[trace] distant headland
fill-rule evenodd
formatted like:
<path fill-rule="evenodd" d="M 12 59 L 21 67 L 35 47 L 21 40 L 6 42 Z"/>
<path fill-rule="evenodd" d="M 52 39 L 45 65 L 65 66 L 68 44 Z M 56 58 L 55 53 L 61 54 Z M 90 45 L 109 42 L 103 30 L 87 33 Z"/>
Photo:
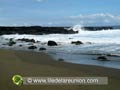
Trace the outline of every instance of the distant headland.
<path fill-rule="evenodd" d="M 71 29 L 69 30 L 66 29 L 70 27 L 49 27 L 35 26 L 0 26 L 0 35 L 7 34 L 31 34 L 36 35 L 51 34 L 73 34 L 78 33 L 78 32 Z M 92 31 L 101 30 L 105 30 L 117 28 L 120 28 L 119 26 L 97 26 L 91 27 L 93 26 L 88 26 L 86 27 L 82 27 L 83 29 Z"/>

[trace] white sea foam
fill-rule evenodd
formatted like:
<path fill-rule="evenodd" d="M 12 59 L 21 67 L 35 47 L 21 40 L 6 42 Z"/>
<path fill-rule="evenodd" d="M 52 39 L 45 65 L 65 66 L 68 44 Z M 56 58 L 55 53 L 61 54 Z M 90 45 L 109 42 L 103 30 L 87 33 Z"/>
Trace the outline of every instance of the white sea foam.
<path fill-rule="evenodd" d="M 5 41 L 4 40 L 4 39 L 8 39 L 12 38 L 16 40 L 19 39 L 23 38 L 34 39 L 37 41 L 42 41 L 40 42 L 45 43 L 50 40 L 53 40 L 60 44 L 66 48 L 65 46 L 67 46 L 71 47 L 71 42 L 74 41 L 81 41 L 85 44 L 80 46 L 75 46 L 76 49 L 86 49 L 90 51 L 91 49 L 91 51 L 95 50 L 102 51 L 104 50 L 105 52 L 109 51 L 107 52 L 113 52 L 113 51 L 117 53 L 120 53 L 120 46 L 119 48 L 120 42 L 120 29 L 109 30 L 93 31 L 85 31 L 81 29 L 81 26 L 76 25 L 75 27 L 71 27 L 76 31 L 80 31 L 79 32 L 78 34 L 57 34 L 41 35 L 21 35 L 17 34 L 11 35 L 5 35 L 1 36 L 2 40 L 1 42 Z M 94 44 L 89 44 L 87 43 L 91 43 L 90 42 Z M 79 52 L 78 50 L 77 52 Z"/>
<path fill-rule="evenodd" d="M 83 25 L 75 25 L 71 27 L 67 30 L 71 30 L 72 29 L 74 31 L 78 31 L 78 33 L 82 31 L 83 31 L 82 26 Z"/>
<path fill-rule="evenodd" d="M 15 40 L 23 38 L 34 39 L 37 41 L 41 41 L 42 42 L 40 43 L 33 44 L 39 47 L 41 46 L 41 43 L 46 43 L 47 42 L 50 40 L 54 40 L 55 41 L 60 45 L 56 47 L 50 47 L 46 45 L 43 47 L 46 47 L 48 51 L 48 52 L 57 53 L 59 57 L 60 56 L 62 55 L 60 53 L 64 54 L 63 55 L 62 57 L 66 59 L 71 59 L 68 57 L 64 55 L 68 55 L 66 54 L 70 55 L 72 57 L 73 54 L 73 57 L 76 56 L 76 58 L 73 58 L 77 60 L 77 56 L 78 54 L 78 59 L 81 53 L 84 54 L 109 54 L 116 55 L 120 56 L 120 29 L 109 30 L 93 31 L 87 31 L 82 29 L 81 26 L 82 25 L 76 25 L 73 27 L 69 28 L 69 30 L 72 29 L 75 31 L 79 31 L 79 33 L 75 34 L 57 34 L 41 35 L 21 35 L 17 34 L 11 35 L 3 35 L 0 37 L 1 41 L 0 43 L 4 43 L 9 42 L 5 39 L 8 39 L 13 38 Z M 71 42 L 73 41 L 81 41 L 85 44 L 81 45 L 72 45 Z M 19 43 L 24 45 L 26 47 L 24 47 L 25 49 L 28 45 L 28 43 L 20 42 L 16 41 L 18 44 L 19 46 Z M 18 46 L 14 46 L 13 48 L 17 47 Z M 117 62 L 117 66 L 118 68 L 118 64 Z M 73 61 L 70 62 L 74 62 L 74 59 Z M 90 58 L 87 59 L 90 60 Z M 116 60 L 119 61 L 119 59 Z M 89 43 L 91 42 L 92 44 Z M 119 65 L 120 67 L 120 64 Z"/>
<path fill-rule="evenodd" d="M 70 27 L 75 31 L 79 31 L 79 33 L 75 34 L 57 34 L 41 35 L 24 35 L 26 34 L 22 35 L 17 34 L 11 35 L 5 35 L 1 36 L 2 40 L 1 42 L 4 41 L 3 38 L 5 39 L 9 39 L 12 38 L 16 40 L 22 38 L 35 39 L 36 41 L 47 42 L 49 40 L 53 40 L 63 45 L 68 45 L 72 42 L 70 41 L 76 41 L 78 40 L 84 42 L 82 43 L 86 43 L 90 42 L 95 44 L 93 44 L 86 46 L 91 48 L 91 46 L 97 47 L 98 46 L 100 47 L 101 45 L 101 47 L 107 44 L 108 45 L 113 45 L 110 47 L 114 46 L 115 44 L 115 46 L 119 44 L 120 44 L 120 29 L 109 30 L 93 31 L 88 31 L 82 30 L 81 25 L 75 25 L 74 27 Z M 118 48 L 117 46 L 116 48 Z M 109 48 L 111 49 L 113 48 Z"/>

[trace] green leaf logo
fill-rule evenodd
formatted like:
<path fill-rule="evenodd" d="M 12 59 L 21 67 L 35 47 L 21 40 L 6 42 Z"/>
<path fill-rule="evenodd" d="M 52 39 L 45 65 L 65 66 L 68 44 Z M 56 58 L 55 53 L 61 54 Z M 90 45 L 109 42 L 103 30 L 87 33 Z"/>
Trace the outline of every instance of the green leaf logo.
<path fill-rule="evenodd" d="M 14 75 L 12 78 L 13 83 L 18 86 L 21 86 L 23 84 L 23 80 L 22 76 L 18 75 Z"/>

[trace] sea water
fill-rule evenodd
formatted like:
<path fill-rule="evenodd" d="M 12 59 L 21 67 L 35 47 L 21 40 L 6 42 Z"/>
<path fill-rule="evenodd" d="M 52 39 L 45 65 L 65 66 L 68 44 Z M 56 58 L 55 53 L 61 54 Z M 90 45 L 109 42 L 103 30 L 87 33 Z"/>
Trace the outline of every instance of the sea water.
<path fill-rule="evenodd" d="M 120 69 L 120 29 L 106 30 L 91 31 L 83 30 L 80 25 L 76 25 L 67 30 L 70 30 L 71 28 L 75 31 L 79 31 L 78 32 L 77 34 L 58 34 L 40 35 L 21 35 L 17 34 L 9 35 L 4 35 L 0 36 L 1 41 L 0 43 L 0 47 L 8 48 L 19 49 L 27 50 L 27 47 L 31 45 L 35 45 L 38 47 L 43 47 L 47 48 L 46 52 L 50 55 L 57 60 L 62 58 L 63 59 L 67 62 L 75 63 L 80 64 L 84 64 L 102 66 L 107 67 L 116 68 Z M 36 41 L 40 41 L 40 43 L 31 44 L 29 43 L 17 41 L 17 39 L 23 39 L 21 38 L 35 39 Z M 102 54 L 103 55 L 107 55 L 107 54 L 112 55 L 114 56 L 109 56 L 110 61 L 100 61 L 96 60 L 97 57 Z M 17 43 L 17 44 L 11 47 L 7 46 L 8 45 L 3 45 L 3 44 L 7 43 L 9 38 L 13 38 Z M 52 40 L 58 43 L 58 46 L 52 47 L 46 45 L 48 44 L 44 44 L 51 40 Z M 80 45 L 75 45 L 70 43 L 73 41 L 80 41 L 84 43 Z M 22 46 L 24 47 L 19 47 L 20 44 L 24 45 Z"/>

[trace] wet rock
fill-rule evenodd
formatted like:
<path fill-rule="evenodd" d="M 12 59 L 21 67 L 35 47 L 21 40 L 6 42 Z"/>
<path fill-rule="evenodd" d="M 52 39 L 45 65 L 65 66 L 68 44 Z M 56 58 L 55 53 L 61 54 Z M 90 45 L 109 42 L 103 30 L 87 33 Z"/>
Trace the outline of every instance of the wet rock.
<path fill-rule="evenodd" d="M 65 60 L 61 58 L 59 59 L 58 60 L 58 61 L 63 62 Z"/>
<path fill-rule="evenodd" d="M 10 39 L 10 41 L 8 43 L 9 46 L 12 46 L 17 43 L 14 41 L 12 40 L 14 39 Z"/>
<path fill-rule="evenodd" d="M 54 41 L 48 41 L 47 45 L 50 46 L 57 46 L 58 44 Z"/>
<path fill-rule="evenodd" d="M 105 56 L 100 56 L 96 58 L 98 59 L 96 60 L 103 61 L 109 61 L 107 57 Z"/>
<path fill-rule="evenodd" d="M 107 56 L 113 56 L 111 54 L 107 54 Z"/>
<path fill-rule="evenodd" d="M 70 38 L 68 39 L 72 39 L 74 38 Z"/>
<path fill-rule="evenodd" d="M 43 51 L 47 49 L 43 47 L 42 47 L 38 50 Z"/>
<path fill-rule="evenodd" d="M 35 46 L 29 46 L 28 49 L 37 49 L 37 47 Z"/>
<path fill-rule="evenodd" d="M 8 45 L 6 44 L 1 44 L 4 45 Z"/>
<path fill-rule="evenodd" d="M 36 43 L 40 43 L 40 41 L 36 41 Z"/>
<path fill-rule="evenodd" d="M 6 39 L 4 40 L 8 40 L 10 39 Z"/>
<path fill-rule="evenodd" d="M 78 33 L 72 30 L 68 30 L 64 28 L 66 27 L 48 27 L 34 26 L 16 26 L 18 27 L 12 26 L 13 27 L 9 26 L 11 27 L 5 26 L 0 26 L 0 35 L 9 34 L 17 34 L 15 33 L 20 34 L 29 34 L 36 35 L 51 34 L 57 34 L 55 33 L 60 34 L 73 34 Z"/>
<path fill-rule="evenodd" d="M 18 39 L 18 41 L 30 42 L 35 43 L 35 40 L 33 39 L 28 39 L 24 38 L 22 39 Z"/>
<path fill-rule="evenodd" d="M 24 45 L 19 45 L 19 47 L 22 47 Z"/>
<path fill-rule="evenodd" d="M 71 44 L 79 45 L 84 44 L 80 41 L 72 41 Z"/>

